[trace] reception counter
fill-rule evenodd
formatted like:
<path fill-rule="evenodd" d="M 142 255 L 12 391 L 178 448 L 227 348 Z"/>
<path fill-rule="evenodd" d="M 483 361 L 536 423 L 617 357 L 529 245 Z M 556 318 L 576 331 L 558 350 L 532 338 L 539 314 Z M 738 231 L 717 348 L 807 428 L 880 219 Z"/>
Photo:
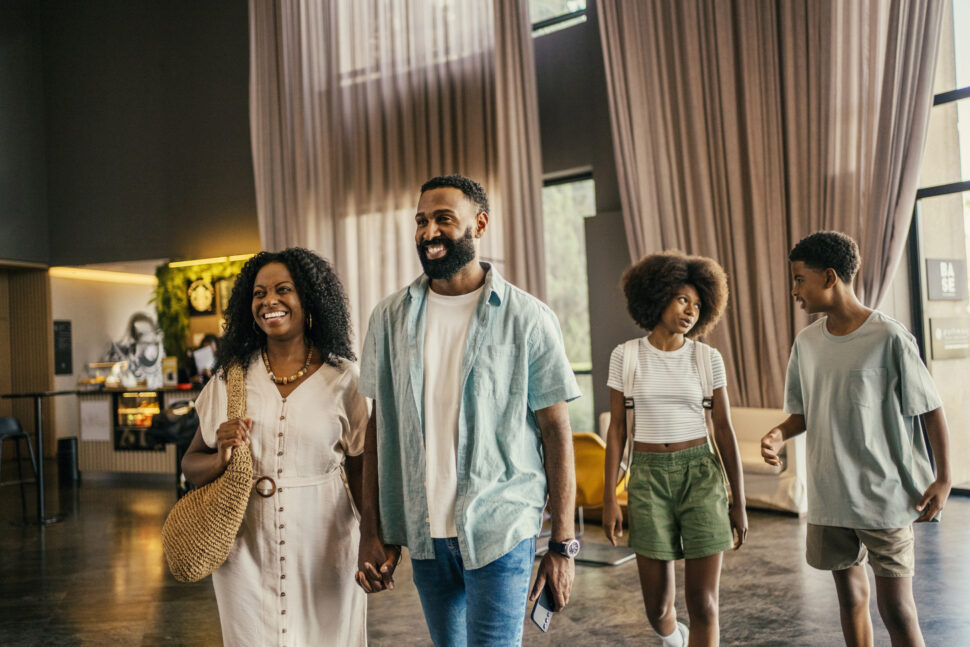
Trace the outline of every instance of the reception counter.
<path fill-rule="evenodd" d="M 81 471 L 171 474 L 174 468 L 175 449 L 173 445 L 158 446 L 144 436 L 154 414 L 177 402 L 196 399 L 200 391 L 198 387 L 190 390 L 163 388 L 159 389 L 109 389 L 78 393 L 79 418 L 80 422 L 79 467 Z"/>

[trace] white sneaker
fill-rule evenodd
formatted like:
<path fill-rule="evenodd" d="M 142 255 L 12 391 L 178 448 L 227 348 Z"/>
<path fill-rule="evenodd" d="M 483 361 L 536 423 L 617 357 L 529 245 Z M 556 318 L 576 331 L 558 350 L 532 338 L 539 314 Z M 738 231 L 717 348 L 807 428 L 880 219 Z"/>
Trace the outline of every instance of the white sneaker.
<path fill-rule="evenodd" d="M 681 635 L 683 640 L 684 647 L 688 646 L 689 631 L 688 627 L 683 623 L 677 620 L 677 628 Z"/>
<path fill-rule="evenodd" d="M 679 635 L 679 643 L 681 647 L 687 647 L 689 632 L 688 627 L 683 623 L 677 620 L 676 625 L 675 632 L 668 637 L 661 637 L 664 646 L 677 645 L 677 638 Z"/>

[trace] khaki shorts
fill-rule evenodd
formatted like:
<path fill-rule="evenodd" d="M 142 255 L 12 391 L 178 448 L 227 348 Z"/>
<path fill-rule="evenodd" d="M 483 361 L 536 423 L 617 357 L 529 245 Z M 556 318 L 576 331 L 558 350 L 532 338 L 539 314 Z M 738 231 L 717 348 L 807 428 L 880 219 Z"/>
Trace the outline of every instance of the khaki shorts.
<path fill-rule="evenodd" d="M 809 565 L 820 570 L 842 570 L 862 564 L 867 558 L 875 575 L 883 577 L 912 577 L 914 573 L 914 535 L 912 526 L 894 529 L 858 529 L 809 524 L 807 529 L 806 556 Z"/>
<path fill-rule="evenodd" d="M 733 546 L 733 537 L 728 510 L 728 500 L 720 468 L 707 444 L 669 453 L 634 452 L 630 474 L 628 498 L 630 546 L 638 555 L 665 561 L 701 558 L 725 551 Z"/>

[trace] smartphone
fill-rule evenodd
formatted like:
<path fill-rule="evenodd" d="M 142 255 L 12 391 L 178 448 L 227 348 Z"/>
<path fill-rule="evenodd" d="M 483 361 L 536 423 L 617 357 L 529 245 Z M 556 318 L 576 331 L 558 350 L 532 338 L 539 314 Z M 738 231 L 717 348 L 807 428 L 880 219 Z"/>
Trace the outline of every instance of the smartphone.
<path fill-rule="evenodd" d="M 531 614 L 531 619 L 541 631 L 547 632 L 553 613 L 552 593 L 547 584 L 543 589 L 536 601 Z"/>

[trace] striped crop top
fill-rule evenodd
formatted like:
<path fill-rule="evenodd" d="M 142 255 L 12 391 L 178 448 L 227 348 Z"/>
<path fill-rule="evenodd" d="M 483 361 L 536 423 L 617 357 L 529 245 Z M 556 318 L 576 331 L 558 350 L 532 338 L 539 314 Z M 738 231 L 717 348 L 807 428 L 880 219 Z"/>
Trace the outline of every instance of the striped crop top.
<path fill-rule="evenodd" d="M 674 351 L 660 351 L 644 338 L 639 345 L 639 354 L 634 385 L 635 427 L 634 438 L 635 442 L 658 443 L 682 442 L 705 437 L 707 433 L 701 383 L 694 355 L 695 343 L 688 339 L 682 347 Z M 608 384 L 611 388 L 623 393 L 623 361 L 624 349 L 622 343 L 611 353 Z M 725 368 L 720 352 L 711 348 L 711 360 L 714 390 L 726 386 Z"/>

